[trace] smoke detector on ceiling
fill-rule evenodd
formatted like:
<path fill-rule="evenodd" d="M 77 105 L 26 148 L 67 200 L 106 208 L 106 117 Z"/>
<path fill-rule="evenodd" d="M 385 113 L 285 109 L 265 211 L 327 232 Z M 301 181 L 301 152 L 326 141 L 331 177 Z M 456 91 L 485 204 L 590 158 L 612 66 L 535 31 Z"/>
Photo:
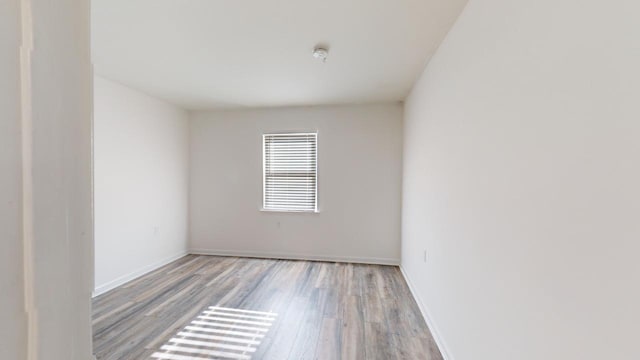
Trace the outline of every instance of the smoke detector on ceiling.
<path fill-rule="evenodd" d="M 326 48 L 320 47 L 316 47 L 313 51 L 313 57 L 322 61 L 322 62 L 326 62 L 326 60 L 328 56 L 328 51 Z"/>

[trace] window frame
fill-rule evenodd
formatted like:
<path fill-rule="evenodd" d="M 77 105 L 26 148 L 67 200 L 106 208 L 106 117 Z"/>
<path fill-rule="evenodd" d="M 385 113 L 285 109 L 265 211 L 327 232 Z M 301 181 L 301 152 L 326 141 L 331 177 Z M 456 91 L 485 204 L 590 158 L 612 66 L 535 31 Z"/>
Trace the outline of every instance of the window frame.
<path fill-rule="evenodd" d="M 296 132 L 287 132 L 282 131 L 278 132 L 262 133 L 262 162 L 263 166 L 262 173 L 262 190 L 263 194 L 262 205 L 260 209 L 261 212 L 284 213 L 312 214 L 319 213 L 318 199 L 319 195 L 318 186 L 319 181 L 318 166 L 318 131 Z M 265 207 L 266 203 L 266 196 L 267 192 L 266 189 L 267 183 L 265 143 L 267 136 L 276 136 L 278 135 L 288 136 L 297 135 L 303 136 L 314 135 L 315 137 L 315 185 L 314 190 L 315 194 L 314 201 L 314 210 L 287 209 L 270 209 Z"/>

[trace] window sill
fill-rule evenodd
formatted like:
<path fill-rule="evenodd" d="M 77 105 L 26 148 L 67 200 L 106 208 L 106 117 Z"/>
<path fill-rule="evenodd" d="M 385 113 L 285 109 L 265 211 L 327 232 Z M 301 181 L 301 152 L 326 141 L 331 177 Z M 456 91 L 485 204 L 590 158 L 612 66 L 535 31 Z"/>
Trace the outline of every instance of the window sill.
<path fill-rule="evenodd" d="M 266 209 L 262 208 L 261 207 L 260 212 L 271 213 L 282 213 L 303 214 L 317 214 L 321 212 L 318 210 L 310 210 L 312 211 L 306 210 L 282 210 Z"/>

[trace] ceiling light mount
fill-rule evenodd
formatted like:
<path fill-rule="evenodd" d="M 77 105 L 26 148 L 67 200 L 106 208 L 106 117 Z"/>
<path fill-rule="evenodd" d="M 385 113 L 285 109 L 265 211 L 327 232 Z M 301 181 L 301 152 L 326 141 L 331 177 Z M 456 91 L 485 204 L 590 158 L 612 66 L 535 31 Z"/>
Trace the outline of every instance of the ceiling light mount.
<path fill-rule="evenodd" d="M 326 47 L 320 46 L 316 46 L 318 47 L 315 47 L 312 54 L 313 54 L 313 57 L 317 59 L 323 61 L 321 62 L 326 62 L 326 60 L 328 56 L 328 50 Z"/>

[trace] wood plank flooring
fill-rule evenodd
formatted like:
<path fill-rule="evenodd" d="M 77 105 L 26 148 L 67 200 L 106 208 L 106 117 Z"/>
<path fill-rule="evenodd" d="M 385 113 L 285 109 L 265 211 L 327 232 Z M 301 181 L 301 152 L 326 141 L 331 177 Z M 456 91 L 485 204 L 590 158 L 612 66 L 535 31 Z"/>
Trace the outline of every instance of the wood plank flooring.
<path fill-rule="evenodd" d="M 388 266 L 189 255 L 98 297 L 93 300 L 93 326 L 94 352 L 98 360 L 149 359 L 197 360 L 204 359 L 270 359 L 277 360 L 328 359 L 407 359 L 442 360 L 441 356 L 398 268 Z"/>

